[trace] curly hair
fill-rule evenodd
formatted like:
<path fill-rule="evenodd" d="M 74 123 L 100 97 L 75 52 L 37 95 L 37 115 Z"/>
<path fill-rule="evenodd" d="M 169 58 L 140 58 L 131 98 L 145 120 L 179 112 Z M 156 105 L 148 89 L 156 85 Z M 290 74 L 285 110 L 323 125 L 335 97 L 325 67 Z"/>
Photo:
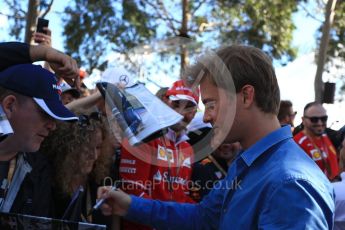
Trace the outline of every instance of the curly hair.
<path fill-rule="evenodd" d="M 106 135 L 102 143 L 102 147 L 100 156 L 99 156 L 94 165 L 93 171 L 92 171 L 90 175 L 90 179 L 94 181 L 95 183 L 100 185 L 106 177 L 109 177 L 110 173 L 111 166 L 114 161 L 113 158 L 114 154 L 114 150 L 111 144 L 111 137 L 110 135 Z"/>
<path fill-rule="evenodd" d="M 115 160 L 114 158 L 115 150 L 113 146 L 113 142 L 116 141 L 116 140 L 113 134 L 110 126 L 106 117 L 104 115 L 101 117 L 103 126 L 102 125 L 103 131 L 102 129 L 103 135 L 103 140 L 101 148 L 101 153 L 94 165 L 93 171 L 90 174 L 90 179 L 97 184 L 100 185 L 102 184 L 105 178 L 109 177 L 111 173 L 110 172 L 111 167 Z"/>
<path fill-rule="evenodd" d="M 102 151 L 99 157 L 96 161 L 93 170 L 90 174 L 92 174 L 94 178 L 98 179 L 103 176 L 104 177 L 108 174 L 111 162 L 109 160 L 108 154 L 104 153 L 105 146 L 104 137 L 107 136 L 102 122 L 94 119 L 89 119 L 87 125 L 83 125 L 79 122 L 74 123 L 64 122 L 58 123 L 57 127 L 42 144 L 40 151 L 47 155 L 53 165 L 55 173 L 54 174 L 55 187 L 60 193 L 72 195 L 73 191 L 73 184 L 76 176 L 81 176 L 86 181 L 89 175 L 82 175 L 80 165 L 81 156 L 86 152 L 91 150 L 90 149 L 94 143 L 94 138 L 96 137 L 97 129 L 101 131 L 103 135 L 102 147 Z M 100 165 L 96 167 L 95 165 Z"/>

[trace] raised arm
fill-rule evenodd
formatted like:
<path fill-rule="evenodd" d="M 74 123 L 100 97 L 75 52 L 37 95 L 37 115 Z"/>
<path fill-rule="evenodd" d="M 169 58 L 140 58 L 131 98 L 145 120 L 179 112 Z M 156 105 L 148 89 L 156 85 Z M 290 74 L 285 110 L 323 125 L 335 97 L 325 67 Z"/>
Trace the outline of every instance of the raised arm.
<path fill-rule="evenodd" d="M 38 61 L 44 61 L 48 62 L 50 66 L 54 71 L 57 76 L 63 78 L 68 84 L 80 86 L 79 70 L 77 64 L 75 60 L 69 56 L 55 49 L 45 45 L 38 45 L 36 46 L 30 46 L 30 57 L 33 62 Z"/>
<path fill-rule="evenodd" d="M 0 71 L 1 71 L 11 66 L 16 64 L 31 63 L 31 59 L 29 49 L 30 51 L 30 45 L 26 44 L 27 43 L 13 42 L 7 42 L 3 43 L 0 43 Z"/>
<path fill-rule="evenodd" d="M 31 63 L 37 61 L 47 61 L 55 72 L 58 77 L 62 77 L 65 81 L 71 85 L 75 85 L 78 87 L 80 86 L 79 71 L 77 64 L 75 60 L 69 56 L 57 50 L 45 45 L 29 45 L 25 43 L 17 42 L 7 42 L 3 43 L 0 43 L 0 71 L 1 71 L 13 65 L 27 63 Z"/>

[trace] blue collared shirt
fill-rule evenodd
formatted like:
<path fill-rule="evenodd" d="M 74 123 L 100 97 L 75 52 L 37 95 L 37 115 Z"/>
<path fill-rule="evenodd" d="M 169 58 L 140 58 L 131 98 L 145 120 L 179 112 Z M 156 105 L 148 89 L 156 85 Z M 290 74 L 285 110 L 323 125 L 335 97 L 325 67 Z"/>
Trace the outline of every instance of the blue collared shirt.
<path fill-rule="evenodd" d="M 334 208 L 334 191 L 328 180 L 318 167 L 295 142 L 292 138 L 290 126 L 285 126 L 271 133 L 239 155 L 228 170 L 228 176 L 218 184 L 200 204 L 180 204 L 172 202 L 166 202 L 147 200 L 133 196 L 130 208 L 125 218 L 145 224 L 153 226 L 158 229 L 238 229 L 242 230 L 251 229 L 332 229 Z"/>

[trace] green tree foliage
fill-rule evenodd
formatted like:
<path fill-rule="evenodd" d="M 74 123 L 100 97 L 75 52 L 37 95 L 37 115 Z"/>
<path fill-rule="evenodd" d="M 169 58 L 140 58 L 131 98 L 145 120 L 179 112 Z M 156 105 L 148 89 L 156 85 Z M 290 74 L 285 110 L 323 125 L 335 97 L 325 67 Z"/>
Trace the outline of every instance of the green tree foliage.
<path fill-rule="evenodd" d="M 292 14 L 297 11 L 298 3 L 303 2 L 298 0 L 287 0 L 283 1 L 279 0 L 262 1 L 250 0 L 245 0 L 229 1 L 224 0 L 218 1 L 217 8 L 213 11 L 214 17 L 219 21 L 218 28 L 220 32 L 220 37 L 223 42 L 248 44 L 253 45 L 264 50 L 272 57 L 277 60 L 284 58 L 289 61 L 295 58 L 297 52 L 296 48 L 291 46 L 293 31 L 296 28 L 292 21 Z"/>
<path fill-rule="evenodd" d="M 10 10 L 10 13 L 4 13 L 3 10 L 4 9 L 0 10 L 0 14 L 5 15 L 9 20 L 9 35 L 16 40 L 21 41 L 19 40 L 24 41 L 24 31 L 27 21 L 28 8 L 28 4 L 30 0 L 25 1 L 11 0 L 4 0 L 4 2 Z M 38 1 L 38 9 L 32 9 L 37 11 L 37 15 L 39 16 L 43 16 L 47 14 L 49 12 L 54 0 L 35 0 Z"/>
<path fill-rule="evenodd" d="M 216 47 L 224 43 L 241 43 L 253 45 L 266 51 L 273 59 L 286 61 L 294 59 L 297 50 L 292 47 L 292 33 L 295 27 L 292 21 L 292 13 L 297 11 L 297 4 L 303 0 L 267 0 L 263 1 L 249 0 L 237 0 L 233 1 L 223 0 L 185 0 L 179 1 L 153 0 L 126 0 L 114 2 L 107 0 L 103 1 L 91 0 L 74 0 L 75 5 L 66 7 L 64 20 L 65 24 L 66 48 L 71 54 L 90 70 L 104 63 L 104 55 L 111 50 L 124 53 L 140 44 L 149 44 L 153 41 L 164 39 L 168 41 L 172 38 L 179 37 L 190 38 L 195 41 Z M 184 57 L 194 53 L 197 46 L 192 46 L 188 53 L 183 49 L 185 53 L 176 59 Z M 177 44 L 182 48 L 184 44 Z"/>
<path fill-rule="evenodd" d="M 113 3 L 109 0 L 100 1 L 96 0 L 76 0 L 74 6 L 69 6 L 65 9 L 64 22 L 65 48 L 69 54 L 79 61 L 80 64 L 87 67 L 87 71 L 91 72 L 95 68 L 104 69 L 106 62 L 104 56 L 112 50 L 123 53 L 128 49 L 144 41 L 154 35 L 154 28 L 149 24 L 148 17 L 130 1 L 124 1 L 123 4 Z"/>

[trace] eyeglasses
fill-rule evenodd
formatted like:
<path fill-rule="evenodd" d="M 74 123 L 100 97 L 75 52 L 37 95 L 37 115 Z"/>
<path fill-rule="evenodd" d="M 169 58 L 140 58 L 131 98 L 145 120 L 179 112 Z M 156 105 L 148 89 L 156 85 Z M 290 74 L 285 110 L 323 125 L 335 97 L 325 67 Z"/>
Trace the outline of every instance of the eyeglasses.
<path fill-rule="evenodd" d="M 312 117 L 304 116 L 304 117 L 309 119 L 312 123 L 317 123 L 320 119 L 322 123 L 325 123 L 327 121 L 328 117 L 329 116 L 316 117 Z"/>

